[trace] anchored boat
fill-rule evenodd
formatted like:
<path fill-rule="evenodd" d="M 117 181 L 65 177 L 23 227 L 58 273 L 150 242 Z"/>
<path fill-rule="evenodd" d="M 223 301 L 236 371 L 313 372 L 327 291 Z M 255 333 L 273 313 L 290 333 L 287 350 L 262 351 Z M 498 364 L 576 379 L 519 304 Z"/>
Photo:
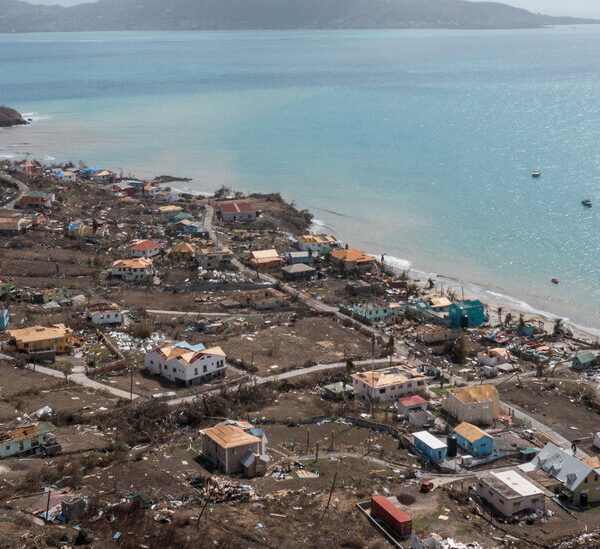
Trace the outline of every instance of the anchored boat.
<path fill-rule="evenodd" d="M 592 203 L 591 199 L 584 199 L 586 200 L 582 200 L 581 203 L 584 207 L 590 208 L 592 207 Z"/>
<path fill-rule="evenodd" d="M 531 175 L 533 178 L 537 178 L 541 176 L 542 174 L 541 170 L 537 168 L 532 170 Z"/>

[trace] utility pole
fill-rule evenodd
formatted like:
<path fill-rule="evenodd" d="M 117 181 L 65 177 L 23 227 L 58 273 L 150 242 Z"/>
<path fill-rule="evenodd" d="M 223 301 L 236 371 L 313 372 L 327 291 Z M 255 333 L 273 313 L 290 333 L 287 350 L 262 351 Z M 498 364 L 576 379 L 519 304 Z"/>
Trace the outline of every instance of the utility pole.
<path fill-rule="evenodd" d="M 334 474 L 334 476 L 327 503 L 322 515 L 320 519 L 320 521 L 323 519 L 330 505 L 330 504 L 332 497 L 333 492 L 335 488 L 336 481 L 337 475 L 337 470 Z"/>
<path fill-rule="evenodd" d="M 374 418 L 374 400 L 375 396 L 374 394 L 375 390 L 374 371 L 374 364 L 375 342 L 375 337 L 372 333 L 371 340 L 371 386 L 371 418 Z"/>
<path fill-rule="evenodd" d="M 46 514 L 45 516 L 46 522 L 50 522 L 49 515 L 50 504 L 51 498 L 51 489 L 48 489 L 48 496 L 47 501 Z"/>
<path fill-rule="evenodd" d="M 135 365 L 133 361 L 132 361 L 130 365 L 130 402 L 134 401 L 133 400 L 133 385 L 134 375 Z"/>

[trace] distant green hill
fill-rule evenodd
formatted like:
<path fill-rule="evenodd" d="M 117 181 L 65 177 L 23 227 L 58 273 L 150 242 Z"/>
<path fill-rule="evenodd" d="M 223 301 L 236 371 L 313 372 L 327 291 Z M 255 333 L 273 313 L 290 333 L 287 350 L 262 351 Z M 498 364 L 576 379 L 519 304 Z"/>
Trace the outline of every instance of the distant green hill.
<path fill-rule="evenodd" d="M 27 124 L 27 123 L 19 112 L 11 108 L 0 105 L 0 127 L 9 127 L 17 125 Z"/>
<path fill-rule="evenodd" d="M 533 13 L 499 3 L 458 0 L 105 0 L 68 7 L 34 5 L 18 0 L 0 0 L 0 32 L 84 31 L 119 30 L 301 29 L 400 28 L 456 28 L 467 29 L 536 28 L 544 26 L 596 22 L 591 20 L 563 17 L 552 17 Z"/>

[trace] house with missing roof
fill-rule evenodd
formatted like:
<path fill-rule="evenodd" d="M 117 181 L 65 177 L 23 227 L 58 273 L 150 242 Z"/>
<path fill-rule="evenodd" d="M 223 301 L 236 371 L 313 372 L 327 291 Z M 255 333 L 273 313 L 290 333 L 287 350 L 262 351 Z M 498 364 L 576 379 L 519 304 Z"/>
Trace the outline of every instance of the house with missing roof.
<path fill-rule="evenodd" d="M 221 221 L 226 222 L 245 222 L 257 220 L 258 213 L 254 205 L 248 202 L 227 202 L 219 204 L 218 209 Z"/>
<path fill-rule="evenodd" d="M 150 373 L 161 376 L 173 382 L 187 387 L 216 379 L 225 378 L 227 365 L 225 352 L 218 346 L 207 348 L 200 343 L 193 345 L 185 341 L 179 341 L 165 344 L 152 351 L 148 352 L 145 357 L 145 366 Z"/>
<path fill-rule="evenodd" d="M 285 307 L 288 303 L 289 299 L 288 295 L 274 288 L 251 290 L 245 293 L 244 304 L 245 305 L 257 310 L 271 310 Z"/>
<path fill-rule="evenodd" d="M 215 269 L 222 268 L 230 264 L 233 259 L 233 253 L 230 248 L 218 245 L 213 245 L 198 249 L 196 255 L 196 260 L 198 265 L 206 269 Z"/>
<path fill-rule="evenodd" d="M 494 437 L 480 428 L 467 422 L 463 422 L 455 427 L 454 431 L 457 441 L 458 446 L 471 456 L 479 457 L 483 457 L 491 455 L 494 449 Z"/>
<path fill-rule="evenodd" d="M 542 471 L 559 482 L 563 493 L 572 504 L 585 506 L 589 503 L 600 502 L 600 469 L 591 465 L 584 463 L 570 453 L 552 443 L 548 443 L 533 460 L 518 467 L 522 472 L 532 475 L 537 471 Z"/>
<path fill-rule="evenodd" d="M 333 236 L 325 234 L 309 234 L 298 237 L 297 244 L 298 249 L 302 251 L 309 251 L 323 256 L 340 247 L 340 243 Z"/>
<path fill-rule="evenodd" d="M 149 258 L 157 256 L 160 252 L 163 244 L 153 240 L 137 240 L 132 243 L 128 248 L 128 252 L 130 257 L 137 258 Z"/>
<path fill-rule="evenodd" d="M 416 370 L 401 366 L 396 366 L 378 370 L 361 372 L 351 375 L 356 398 L 366 402 L 386 403 L 395 401 L 402 397 L 426 392 L 427 387 L 427 383 L 431 378 L 421 374 Z"/>
<path fill-rule="evenodd" d="M 394 302 L 390 303 L 379 304 L 368 302 L 367 303 L 350 305 L 351 306 L 340 305 L 340 310 L 344 313 L 368 325 L 389 320 L 393 320 L 405 310 L 404 306 L 399 303 Z"/>
<path fill-rule="evenodd" d="M 213 466 L 226 474 L 234 474 L 239 473 L 251 477 L 265 474 L 269 461 L 269 457 L 266 453 L 267 438 L 264 431 L 245 421 L 237 421 L 227 420 L 210 428 L 201 430 L 201 440 L 202 456 L 208 460 Z"/>
<path fill-rule="evenodd" d="M 55 199 L 54 194 L 41 191 L 36 191 L 32 190 L 26 192 L 20 196 L 15 205 L 18 208 L 39 208 L 41 209 L 50 208 Z"/>
<path fill-rule="evenodd" d="M 89 305 L 87 312 L 87 317 L 94 325 L 113 325 L 122 324 L 125 318 L 123 312 L 115 304 L 109 303 L 99 303 L 94 305 Z"/>
<path fill-rule="evenodd" d="M 530 481 L 516 469 L 496 471 L 486 471 L 478 475 L 476 489 L 478 495 L 500 513 L 507 517 L 525 511 L 545 509 L 545 492 Z"/>
<path fill-rule="evenodd" d="M 45 445 L 50 442 L 54 443 L 54 438 L 51 432 L 55 428 L 53 424 L 45 422 L 34 424 L 28 424 L 5 430 L 0 432 L 0 459 L 7 458 L 13 456 L 24 456 L 44 453 Z"/>
<path fill-rule="evenodd" d="M 446 394 L 442 402 L 443 409 L 460 422 L 467 422 L 476 425 L 492 425 L 498 417 L 500 412 L 500 403 L 498 391 L 493 385 L 480 385 L 478 386 L 462 387 L 449 390 Z"/>

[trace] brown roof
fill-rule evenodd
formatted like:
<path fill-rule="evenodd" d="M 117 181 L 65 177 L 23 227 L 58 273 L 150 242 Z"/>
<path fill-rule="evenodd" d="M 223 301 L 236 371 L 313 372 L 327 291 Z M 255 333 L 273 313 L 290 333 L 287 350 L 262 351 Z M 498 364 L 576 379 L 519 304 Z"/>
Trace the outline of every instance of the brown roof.
<path fill-rule="evenodd" d="M 210 438 L 220 446 L 224 448 L 231 448 L 256 443 L 258 443 L 262 440 L 255 436 L 245 432 L 242 428 L 236 425 L 226 424 L 228 425 L 218 425 L 214 427 L 202 430 L 201 433 Z"/>
<path fill-rule="evenodd" d="M 401 384 L 410 381 L 419 381 L 431 379 L 429 377 L 419 374 L 416 370 L 407 368 L 397 367 L 392 367 L 372 372 L 370 371 L 353 374 L 351 377 L 360 381 L 374 388 L 381 388 L 396 384 Z"/>
<path fill-rule="evenodd" d="M 222 213 L 242 213 L 240 212 L 248 213 L 252 213 L 256 212 L 255 207 L 251 204 L 247 202 L 234 202 L 232 203 L 223 203 L 219 205 L 219 208 Z"/>
<path fill-rule="evenodd" d="M 174 246 L 170 251 L 172 253 L 182 253 L 195 254 L 196 250 L 196 248 L 194 245 L 187 242 L 180 242 L 180 243 Z"/>
<path fill-rule="evenodd" d="M 345 261 L 358 263 L 365 262 L 373 262 L 374 258 L 363 251 L 359 249 L 343 249 L 339 250 L 335 250 L 330 256 L 339 261 Z"/>
<path fill-rule="evenodd" d="M 449 392 L 464 404 L 475 403 L 484 403 L 492 401 L 498 401 L 499 397 L 497 389 L 491 385 L 479 385 L 481 386 L 464 387 L 455 389 Z"/>
<path fill-rule="evenodd" d="M 489 434 L 485 431 L 476 426 L 466 422 L 464 422 L 455 427 L 454 431 L 470 442 L 474 442 L 485 436 L 492 438 L 495 438 Z"/>
<path fill-rule="evenodd" d="M 56 324 L 48 327 L 42 326 L 35 326 L 19 329 L 7 330 L 8 335 L 18 341 L 21 341 L 25 343 L 39 341 L 44 341 L 50 339 L 56 339 L 63 338 L 72 331 L 63 324 Z"/>

